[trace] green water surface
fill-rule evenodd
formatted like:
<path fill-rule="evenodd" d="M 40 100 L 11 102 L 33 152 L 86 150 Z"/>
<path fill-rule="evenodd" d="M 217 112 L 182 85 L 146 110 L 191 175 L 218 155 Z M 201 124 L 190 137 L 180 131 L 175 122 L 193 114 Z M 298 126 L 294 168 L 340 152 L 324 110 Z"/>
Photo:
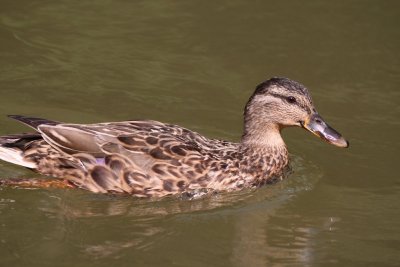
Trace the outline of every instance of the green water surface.
<path fill-rule="evenodd" d="M 178 124 L 211 137 L 238 141 L 241 135 L 243 106 L 258 83 L 273 76 L 286 76 L 305 84 L 310 90 L 320 114 L 351 142 L 350 149 L 340 149 L 329 145 L 300 129 L 286 129 L 284 136 L 290 151 L 294 173 L 281 183 L 259 189 L 189 201 L 167 198 L 159 201 L 100 195 L 78 190 L 0 188 L 0 266 L 263 266 L 400 266 L 400 186 L 399 177 L 400 121 L 400 1 L 339 0 L 275 1 L 147 1 L 105 0 L 87 1 L 67 0 L 51 1 L 3 0 L 0 4 L 0 135 L 29 130 L 6 118 L 6 114 L 23 114 L 70 122 L 82 123 L 136 119 L 153 119 Z M 0 161 L 0 179 L 37 176 L 28 170 Z"/>

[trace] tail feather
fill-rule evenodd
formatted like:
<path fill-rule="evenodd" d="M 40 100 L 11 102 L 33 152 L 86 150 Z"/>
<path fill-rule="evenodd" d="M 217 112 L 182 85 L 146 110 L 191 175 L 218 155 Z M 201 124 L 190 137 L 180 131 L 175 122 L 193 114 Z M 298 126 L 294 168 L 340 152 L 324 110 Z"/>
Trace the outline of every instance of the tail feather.
<path fill-rule="evenodd" d="M 25 143 L 38 139 L 42 139 L 42 138 L 41 134 L 36 132 L 37 133 L 27 133 L 15 134 L 0 136 L 0 145 L 7 147 L 14 146 L 18 146 L 18 143 L 24 142 Z"/>
<path fill-rule="evenodd" d="M 37 166 L 35 163 L 26 159 L 23 152 L 26 148 L 32 141 L 37 140 L 42 138 L 40 133 L 25 133 L 23 134 L 17 134 L 4 136 L 0 136 L 0 160 L 4 160 L 4 161 L 23 166 L 29 168 L 36 168 Z"/>
<path fill-rule="evenodd" d="M 8 115 L 8 117 L 16 120 L 21 122 L 30 127 L 36 130 L 37 130 L 39 125 L 44 125 L 42 124 L 49 125 L 55 125 L 60 124 L 60 122 L 49 120 L 41 118 L 31 117 L 19 115 Z"/>
<path fill-rule="evenodd" d="M 6 147 L 0 146 L 0 159 L 4 161 L 29 168 L 36 168 L 37 166 L 34 162 L 28 161 L 24 159 L 23 154 L 21 150 L 15 147 Z"/>

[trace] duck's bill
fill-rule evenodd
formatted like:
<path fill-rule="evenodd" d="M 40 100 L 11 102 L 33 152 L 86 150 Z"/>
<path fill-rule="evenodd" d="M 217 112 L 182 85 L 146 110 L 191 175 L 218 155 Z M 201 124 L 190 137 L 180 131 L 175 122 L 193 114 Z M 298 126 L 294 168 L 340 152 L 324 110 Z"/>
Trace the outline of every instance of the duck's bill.
<path fill-rule="evenodd" d="M 302 127 L 329 143 L 336 146 L 345 148 L 349 147 L 349 142 L 345 139 L 342 136 L 342 135 L 335 130 L 326 123 L 319 114 L 312 114 L 307 121 L 301 123 Z"/>

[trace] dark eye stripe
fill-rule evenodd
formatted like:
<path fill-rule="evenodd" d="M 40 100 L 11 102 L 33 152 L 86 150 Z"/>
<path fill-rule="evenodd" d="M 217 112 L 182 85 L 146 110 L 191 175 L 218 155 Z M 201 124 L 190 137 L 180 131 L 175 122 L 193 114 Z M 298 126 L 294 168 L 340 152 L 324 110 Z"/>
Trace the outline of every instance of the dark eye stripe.
<path fill-rule="evenodd" d="M 296 101 L 290 104 L 296 105 L 304 110 L 309 114 L 311 113 L 311 109 L 308 106 L 304 105 L 303 104 Z M 270 93 L 271 96 L 278 98 L 286 102 L 287 102 L 288 97 L 287 96 L 279 95 L 281 94 Z"/>

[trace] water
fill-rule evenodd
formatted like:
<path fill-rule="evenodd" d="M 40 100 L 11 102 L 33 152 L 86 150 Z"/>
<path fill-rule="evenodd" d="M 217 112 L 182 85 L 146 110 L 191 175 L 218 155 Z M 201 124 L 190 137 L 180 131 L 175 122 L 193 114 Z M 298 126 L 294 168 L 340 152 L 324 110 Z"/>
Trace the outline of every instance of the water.
<path fill-rule="evenodd" d="M 24 114 L 71 122 L 94 122 L 133 119 L 153 119 L 179 124 L 212 137 L 238 141 L 242 128 L 242 109 L 256 84 L 272 76 L 286 76 L 308 85 L 320 114 L 350 141 L 351 147 L 345 150 L 330 146 L 299 129 L 288 129 L 283 133 L 292 156 L 294 173 L 285 181 L 259 190 L 220 195 L 193 201 L 185 201 L 172 198 L 154 201 L 99 195 L 77 190 L 37 190 L 0 188 L 0 266 L 326 266 L 400 266 L 400 228 L 398 167 L 399 136 L 400 31 L 400 5 L 398 1 L 253 1 L 190 2 L 186 1 L 2 1 L 0 12 L 0 135 L 28 129 L 5 118 L 5 114 Z M 0 162 L 0 177 L 34 177 L 30 171 Z"/>

